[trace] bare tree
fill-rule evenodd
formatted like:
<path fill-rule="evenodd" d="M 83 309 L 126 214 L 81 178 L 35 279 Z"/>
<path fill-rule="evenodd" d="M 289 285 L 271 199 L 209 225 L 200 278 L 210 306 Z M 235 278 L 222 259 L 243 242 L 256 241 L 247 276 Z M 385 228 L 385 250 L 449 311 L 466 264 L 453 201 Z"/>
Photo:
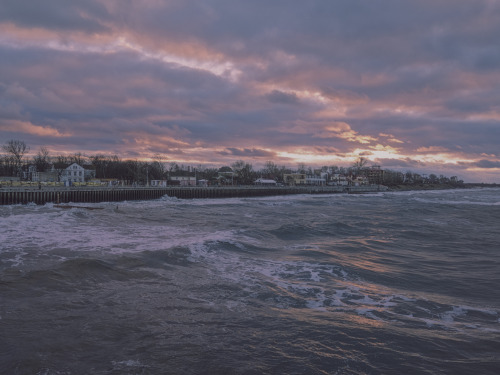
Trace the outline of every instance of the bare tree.
<path fill-rule="evenodd" d="M 44 172 L 48 170 L 50 166 L 50 158 L 48 149 L 45 147 L 41 147 L 37 154 L 34 158 L 34 163 L 38 172 Z"/>
<path fill-rule="evenodd" d="M 9 156 L 14 167 L 15 173 L 20 174 L 22 165 L 22 160 L 25 154 L 29 152 L 29 148 L 24 141 L 16 140 L 11 139 L 7 143 L 1 147 Z"/>
<path fill-rule="evenodd" d="M 306 165 L 303 163 L 299 163 L 298 166 L 297 172 L 300 173 L 306 173 Z"/>
<path fill-rule="evenodd" d="M 153 159 L 152 166 L 159 178 L 163 178 L 166 172 L 165 164 L 164 159 L 162 155 L 158 153 L 156 153 L 153 157 Z"/>
<path fill-rule="evenodd" d="M 352 167 L 356 175 L 359 175 L 362 170 L 364 170 L 366 165 L 368 161 L 369 160 L 363 157 L 359 157 L 357 161 L 353 163 L 353 165 Z"/>
<path fill-rule="evenodd" d="M 65 164 L 69 165 L 70 163 L 70 161 L 67 156 L 63 155 L 57 155 L 55 158 L 55 163 L 60 164 Z"/>
<path fill-rule="evenodd" d="M 76 163 L 80 165 L 81 166 L 83 166 L 83 163 L 84 165 L 86 160 L 85 156 L 80 153 L 76 153 L 74 154 L 69 156 L 70 162 L 71 163 Z"/>
<path fill-rule="evenodd" d="M 214 181 L 217 179 L 218 175 L 218 169 L 216 168 L 205 168 L 203 172 L 202 171 L 202 176 L 209 181 Z"/>
<path fill-rule="evenodd" d="M 429 179 L 430 183 L 436 183 L 438 180 L 438 178 L 436 174 L 431 173 L 429 176 Z"/>
<path fill-rule="evenodd" d="M 253 167 L 250 163 L 246 163 L 242 160 L 239 160 L 232 164 L 232 168 L 239 183 L 244 185 L 248 185 L 252 184 L 257 174 L 253 171 Z"/>
<path fill-rule="evenodd" d="M 368 161 L 367 159 L 363 157 L 359 157 L 357 161 L 353 164 L 353 167 L 357 169 L 362 169 L 366 165 Z"/>
<path fill-rule="evenodd" d="M 92 164 L 96 171 L 96 177 L 99 178 L 107 178 L 107 173 L 110 162 L 108 157 L 104 155 L 100 154 L 95 154 L 97 155 L 92 155 L 89 157 Z"/>
<path fill-rule="evenodd" d="M 263 167 L 262 173 L 265 178 L 275 179 L 275 180 L 279 177 L 280 173 L 280 169 L 279 169 L 278 165 L 277 165 L 271 161 L 266 161 L 264 169 Z"/>

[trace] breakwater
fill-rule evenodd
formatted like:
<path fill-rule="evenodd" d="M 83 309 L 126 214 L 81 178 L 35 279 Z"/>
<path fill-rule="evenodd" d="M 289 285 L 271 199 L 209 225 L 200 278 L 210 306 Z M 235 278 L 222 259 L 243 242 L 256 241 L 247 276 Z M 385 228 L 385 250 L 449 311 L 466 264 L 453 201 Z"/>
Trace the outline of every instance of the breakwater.
<path fill-rule="evenodd" d="M 322 187 L 312 186 L 282 187 L 257 187 L 253 186 L 245 187 L 174 187 L 152 188 L 148 187 L 136 188 L 95 188 L 91 187 L 65 188 L 44 188 L 40 189 L 30 188 L 9 188 L 0 190 L 0 205 L 23 204 L 33 203 L 37 204 L 54 203 L 85 203 L 114 202 L 134 200 L 145 200 L 158 199 L 164 196 L 175 197 L 181 199 L 210 198 L 251 197 L 299 194 L 357 193 L 363 193 L 387 190 L 385 186 L 370 186 L 349 187 L 333 186 Z"/>

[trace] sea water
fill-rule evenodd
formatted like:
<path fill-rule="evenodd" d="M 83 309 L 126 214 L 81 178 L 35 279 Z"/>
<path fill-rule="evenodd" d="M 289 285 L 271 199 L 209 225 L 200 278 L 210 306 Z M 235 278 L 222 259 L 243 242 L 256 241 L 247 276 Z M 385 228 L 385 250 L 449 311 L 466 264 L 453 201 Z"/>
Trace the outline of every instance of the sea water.
<path fill-rule="evenodd" d="M 74 208 L 62 210 L 52 204 L 0 206 L 0 374 L 478 374 L 500 374 L 500 189 L 393 192 L 359 195 L 304 195 L 258 198 L 178 200 L 167 196 L 159 200 L 81 205 L 97 209 Z"/>

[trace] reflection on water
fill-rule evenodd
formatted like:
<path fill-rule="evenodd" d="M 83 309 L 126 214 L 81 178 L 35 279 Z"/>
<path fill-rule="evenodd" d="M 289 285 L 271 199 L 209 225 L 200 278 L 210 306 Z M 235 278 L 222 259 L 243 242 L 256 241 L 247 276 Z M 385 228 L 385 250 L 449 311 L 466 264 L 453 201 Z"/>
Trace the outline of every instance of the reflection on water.
<path fill-rule="evenodd" d="M 0 373 L 93 373 L 97 374 L 168 373 L 331 373 L 348 374 L 495 373 L 500 364 L 497 357 L 500 328 L 500 278 L 500 247 L 496 224 L 500 218 L 495 205 L 483 204 L 499 202 L 497 190 L 386 193 L 363 196 L 296 196 L 242 199 L 181 200 L 166 198 L 156 201 L 119 203 L 101 204 L 103 210 L 59 209 L 51 205 L 0 207 L 3 240 L 0 244 L 0 332 Z"/>

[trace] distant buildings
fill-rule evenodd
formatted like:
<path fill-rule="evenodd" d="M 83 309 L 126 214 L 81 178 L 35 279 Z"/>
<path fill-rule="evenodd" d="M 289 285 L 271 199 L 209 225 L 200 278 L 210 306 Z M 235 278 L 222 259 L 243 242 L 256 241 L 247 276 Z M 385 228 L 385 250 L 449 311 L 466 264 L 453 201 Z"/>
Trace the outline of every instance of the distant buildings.
<path fill-rule="evenodd" d="M 291 186 L 306 185 L 325 186 L 327 183 L 328 174 L 326 173 L 315 174 L 295 173 L 292 173 L 283 175 L 283 180 L 285 184 Z"/>
<path fill-rule="evenodd" d="M 256 180 L 255 179 L 254 184 L 257 185 L 274 186 L 278 185 L 277 184 L 277 182 L 275 180 L 269 179 L 260 178 Z"/>
<path fill-rule="evenodd" d="M 95 170 L 82 167 L 82 166 L 77 163 L 73 163 L 69 165 L 66 164 L 50 165 L 50 169 L 46 171 L 37 171 L 36 165 L 29 165 L 26 171 L 23 175 L 24 180 L 35 182 L 61 182 L 68 186 L 74 183 L 83 183 L 94 177 L 95 177 Z"/>
<path fill-rule="evenodd" d="M 305 185 L 306 183 L 306 174 L 304 173 L 291 173 L 289 174 L 284 174 L 283 177 L 284 183 L 287 185 L 293 186 L 300 185 Z"/>
<path fill-rule="evenodd" d="M 91 169 L 87 169 L 76 163 L 73 163 L 61 170 L 59 181 L 63 183 L 68 186 L 74 183 L 83 183 L 92 178 L 95 177 L 95 171 Z"/>
<path fill-rule="evenodd" d="M 350 185 L 353 186 L 357 186 L 370 185 L 369 180 L 367 177 L 363 176 L 358 176 L 350 179 L 351 183 Z"/>
<path fill-rule="evenodd" d="M 327 174 L 322 174 L 320 175 L 310 175 L 306 176 L 306 184 L 309 185 L 321 186 L 325 186 L 327 182 Z"/>
<path fill-rule="evenodd" d="M 34 171 L 31 175 L 31 180 L 34 182 L 58 182 L 58 172 L 53 168 L 49 171 L 41 172 Z"/>
<path fill-rule="evenodd" d="M 365 169 L 366 176 L 370 184 L 382 184 L 384 180 L 384 170 L 379 166 L 374 165 L 374 166 Z"/>
<path fill-rule="evenodd" d="M 187 186 L 196 186 L 196 177 L 194 176 L 171 176 L 169 180 L 170 185 Z"/>
<path fill-rule="evenodd" d="M 85 169 L 77 163 L 73 163 L 65 169 L 62 172 L 61 176 L 60 181 L 66 183 L 64 184 L 70 185 L 75 182 L 77 182 L 81 183 L 85 181 Z"/>
<path fill-rule="evenodd" d="M 167 170 L 159 164 L 133 161 L 106 160 L 102 161 L 90 159 L 84 164 L 86 159 L 66 158 L 56 158 L 53 163 L 48 162 L 42 165 L 34 162 L 25 165 L 17 172 L 12 169 L 2 169 L 12 174 L 16 173 L 18 177 L 5 176 L 0 179 L 10 183 L 21 182 L 28 182 L 62 184 L 69 186 L 76 184 L 80 184 L 116 186 L 147 186 L 156 187 L 179 186 L 238 186 L 242 185 L 281 186 L 338 186 L 342 187 L 376 185 L 384 185 L 388 186 L 424 184 L 447 184 L 458 185 L 464 183 L 456 176 L 450 177 L 413 173 L 409 170 L 405 173 L 389 170 L 384 170 L 378 165 L 366 166 L 355 163 L 352 167 L 340 167 L 334 166 L 315 169 L 302 167 L 295 171 L 284 167 L 271 169 L 267 168 L 255 172 L 250 164 L 227 166 L 219 168 L 195 168 L 176 165 Z"/>
<path fill-rule="evenodd" d="M 349 185 L 349 181 L 347 177 L 338 173 L 336 173 L 330 176 L 330 180 L 328 183 L 328 185 L 335 186 L 347 186 Z"/>
<path fill-rule="evenodd" d="M 229 167 L 225 166 L 218 169 L 217 184 L 222 185 L 226 185 L 230 184 L 233 185 L 234 181 L 235 174 L 233 170 Z"/>
<path fill-rule="evenodd" d="M 166 180 L 151 180 L 150 182 L 150 186 L 155 187 L 164 187 L 168 186 L 168 181 Z"/>

